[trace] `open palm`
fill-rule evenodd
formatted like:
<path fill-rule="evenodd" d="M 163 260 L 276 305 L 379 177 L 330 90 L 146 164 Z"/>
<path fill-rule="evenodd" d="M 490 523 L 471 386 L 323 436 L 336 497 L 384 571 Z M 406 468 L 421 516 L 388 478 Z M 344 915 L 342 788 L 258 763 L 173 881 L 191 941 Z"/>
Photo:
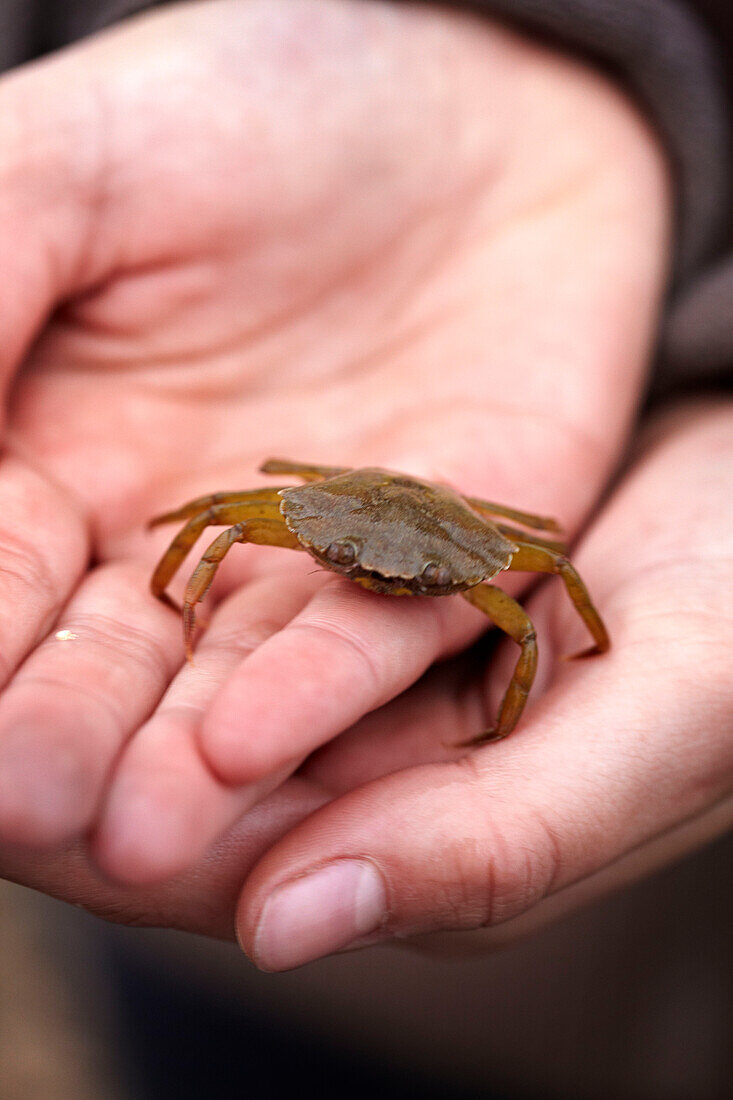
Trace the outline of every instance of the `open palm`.
<path fill-rule="evenodd" d="M 410 686 L 433 662 L 465 647 L 485 625 L 462 601 L 379 599 L 317 573 L 303 556 L 252 547 L 230 555 L 214 589 L 209 625 L 191 666 L 183 664 L 179 621 L 146 591 L 149 572 L 166 539 L 143 532 L 148 517 L 205 491 L 254 487 L 258 463 L 272 453 L 336 465 L 372 462 L 455 483 L 462 491 L 559 516 L 571 532 L 582 523 L 606 484 L 635 406 L 664 272 L 665 182 L 659 154 L 632 108 L 584 69 L 471 18 L 378 4 L 220 1 L 168 9 L 4 80 L 5 160 L 0 198 L 7 294 L 3 309 L 8 407 L 0 482 L 4 693 L 0 702 L 0 829 L 7 842 L 36 848 L 70 843 L 92 830 L 96 855 L 108 873 L 135 883 L 184 872 L 236 820 L 319 747 Z M 301 803 L 285 794 L 276 834 L 319 802 L 310 789 Z M 253 848 L 265 849 L 274 835 L 265 829 Z"/>

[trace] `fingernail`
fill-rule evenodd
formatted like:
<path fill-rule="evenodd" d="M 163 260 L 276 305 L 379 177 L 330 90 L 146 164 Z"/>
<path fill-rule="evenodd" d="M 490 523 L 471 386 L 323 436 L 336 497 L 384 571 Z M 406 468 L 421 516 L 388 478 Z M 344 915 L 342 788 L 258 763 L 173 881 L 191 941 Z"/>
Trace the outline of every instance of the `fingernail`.
<path fill-rule="evenodd" d="M 265 904 L 255 935 L 254 946 L 254 961 L 261 969 L 274 971 L 287 970 L 349 946 L 355 941 L 376 931 L 386 918 L 386 888 L 381 874 L 373 864 L 365 860 L 345 859 L 336 861 L 319 870 L 295 879 L 276 889 Z"/>

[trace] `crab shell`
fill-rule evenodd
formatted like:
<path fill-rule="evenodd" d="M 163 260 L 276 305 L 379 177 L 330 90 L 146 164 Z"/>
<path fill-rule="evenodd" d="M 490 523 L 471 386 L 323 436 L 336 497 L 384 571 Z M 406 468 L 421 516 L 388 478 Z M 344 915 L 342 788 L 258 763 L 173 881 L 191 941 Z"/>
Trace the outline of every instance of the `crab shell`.
<path fill-rule="evenodd" d="M 365 468 L 336 476 L 324 481 L 281 490 L 280 510 L 285 522 L 302 546 L 324 567 L 358 581 L 375 591 L 390 594 L 445 595 L 470 588 L 506 569 L 517 548 L 488 521 L 479 516 L 461 496 L 447 487 L 375 468 Z"/>

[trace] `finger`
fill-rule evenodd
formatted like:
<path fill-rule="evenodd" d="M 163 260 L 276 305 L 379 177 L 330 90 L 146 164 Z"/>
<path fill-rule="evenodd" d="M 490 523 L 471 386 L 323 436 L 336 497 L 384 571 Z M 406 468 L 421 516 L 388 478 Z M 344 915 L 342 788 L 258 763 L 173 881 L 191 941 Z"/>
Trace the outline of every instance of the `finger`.
<path fill-rule="evenodd" d="M 373 681 L 365 682 L 349 646 L 344 647 L 342 611 L 349 631 L 349 596 L 353 592 L 359 612 L 359 628 L 369 627 L 364 645 L 371 647 L 370 660 L 382 662 L 392 692 L 432 660 L 432 645 L 449 642 L 448 631 L 432 633 L 409 617 L 400 624 L 410 658 L 397 657 L 393 624 L 385 631 L 379 615 L 406 601 L 362 599 L 356 586 L 346 585 L 343 593 L 334 603 L 331 579 L 296 570 L 288 574 L 252 574 L 246 587 L 220 605 L 196 649 L 193 662 L 184 665 L 154 715 L 132 740 L 118 766 L 95 844 L 96 855 L 107 874 L 126 882 L 146 882 L 179 874 L 202 854 L 222 831 L 298 768 L 315 736 L 326 736 L 350 725 L 351 715 L 373 705 Z M 233 681 L 238 685 L 231 745 L 240 756 L 258 757 L 259 774 L 249 773 L 247 782 L 234 784 L 201 748 L 202 730 L 217 720 L 210 715 L 218 705 L 222 683 L 226 693 Z M 315 706 L 306 711 L 308 691 L 320 705 L 321 693 L 331 701 L 325 728 Z M 279 641 L 303 620 L 307 624 L 292 631 L 298 649 L 291 657 Z M 319 608 L 322 622 L 327 608 L 335 627 L 332 634 L 313 625 Z M 324 641 L 334 647 L 332 655 L 316 648 Z M 301 650 L 303 645 L 312 664 L 304 669 Z M 392 637 L 393 648 L 384 650 L 384 637 Z M 422 640 L 422 653 L 415 652 L 415 639 Z M 474 629 L 481 630 L 485 624 L 479 616 Z"/>
<path fill-rule="evenodd" d="M 355 725 L 313 753 L 298 771 L 331 791 L 341 793 L 386 774 L 417 764 L 456 760 L 465 754 L 465 746 L 492 725 L 516 666 L 519 649 L 515 643 L 492 631 L 455 656 L 431 668 L 417 683 L 384 706 L 364 716 Z M 543 597 L 535 596 L 525 605 L 537 634 L 539 652 L 537 672 L 522 716 L 520 729 L 557 674 L 557 663 L 567 649 L 583 636 L 583 626 L 575 615 L 563 622 L 561 631 L 554 628 L 557 600 L 562 608 L 564 596 L 558 578 L 542 583 Z"/>
<path fill-rule="evenodd" d="M 645 871 L 671 854 L 663 838 L 674 833 L 685 843 L 685 822 L 731 815 L 733 687 L 726 671 L 733 638 L 733 608 L 721 609 L 729 567 L 719 539 L 705 540 L 706 519 L 712 536 L 726 503 L 725 477 L 711 478 L 686 440 L 653 453 L 605 516 L 581 561 L 588 577 L 602 576 L 607 589 L 601 595 L 614 638 L 614 650 L 591 662 L 558 668 L 555 682 L 522 729 L 503 743 L 487 747 L 455 762 L 412 768 L 367 784 L 323 808 L 267 854 L 247 885 L 240 908 L 240 936 L 247 951 L 266 969 L 284 969 L 370 937 L 403 936 L 434 930 L 492 927 L 530 913 L 541 902 L 594 877 L 595 884 L 616 882 L 616 865 L 634 853 Z M 700 541 L 691 553 L 679 525 L 679 486 L 684 483 L 698 520 Z M 729 421 L 708 426 L 702 453 L 732 457 Z M 621 550 L 651 514 L 632 572 Z M 690 561 L 700 570 L 696 581 L 690 580 Z"/>
<path fill-rule="evenodd" d="M 201 754 L 197 736 L 201 724 L 220 686 L 243 660 L 296 615 L 312 594 L 314 578 L 297 572 L 284 583 L 280 574 L 262 574 L 220 605 L 200 641 L 192 663 L 185 662 L 155 712 L 132 739 L 118 765 L 94 844 L 95 855 L 107 875 L 127 883 L 152 882 L 179 874 L 194 865 L 217 837 L 249 808 L 282 782 L 294 765 L 289 765 L 245 788 L 231 787 L 214 774 Z M 249 727 L 250 735 L 259 736 L 256 727 Z"/>
<path fill-rule="evenodd" d="M 183 655 L 177 620 L 147 592 L 145 568 L 133 562 L 102 567 L 88 576 L 64 609 L 54 629 L 24 663 L 0 699 L 0 836 L 7 842 L 46 846 L 60 844 L 89 827 L 98 809 L 106 781 L 124 741 L 154 707 Z"/>
<path fill-rule="evenodd" d="M 28 652 L 51 627 L 84 567 L 88 551 L 86 529 L 81 515 L 70 498 L 31 469 L 14 458 L 4 458 L 0 464 L 0 686 L 5 685 Z"/>
<path fill-rule="evenodd" d="M 687 740 L 697 701 L 672 690 L 666 675 L 653 685 L 664 700 L 654 738 L 640 734 L 638 708 L 631 697 L 619 708 L 616 677 L 622 675 L 632 691 L 638 686 L 637 653 L 631 652 L 625 661 L 616 653 L 604 670 L 585 675 L 583 685 L 558 685 L 520 736 L 453 762 L 411 768 L 365 785 L 319 811 L 267 855 L 248 883 L 239 913 L 241 943 L 263 969 L 287 969 L 372 936 L 400 938 L 430 931 L 474 929 L 502 924 L 587 877 L 705 810 L 708 802 L 725 796 L 728 779 L 692 766 L 707 746 Z M 664 751 L 685 769 L 690 787 L 682 788 L 659 762 Z M 731 697 L 705 717 L 719 727 L 731 710 Z"/>
<path fill-rule="evenodd" d="M 214 773 L 229 785 L 251 783 L 303 757 L 353 724 L 357 719 L 402 692 L 439 657 L 447 656 L 479 633 L 486 622 L 460 601 L 444 598 L 397 598 L 364 592 L 351 582 L 338 580 L 324 584 L 301 612 L 287 626 L 260 646 L 235 670 L 212 703 L 200 729 L 200 750 Z"/>
<path fill-rule="evenodd" d="M 516 662 L 517 648 L 510 642 L 496 644 L 498 639 L 489 636 L 478 641 L 475 646 L 435 666 L 412 687 L 381 708 L 368 714 L 351 728 L 310 756 L 299 769 L 299 774 L 320 784 L 335 793 L 345 793 L 364 783 L 410 766 L 456 760 L 465 754 L 465 743 L 487 728 L 497 711 Z M 540 698 L 548 681 L 552 658 L 545 623 L 537 620 L 532 612 L 537 629 L 540 651 L 540 670 L 535 680 L 525 714 L 531 713 L 534 702 Z M 480 683 L 485 690 L 476 692 L 475 683 Z"/>
<path fill-rule="evenodd" d="M 79 83 L 75 60 L 53 58 L 6 75 L 0 84 L 0 230 L 3 236 L 2 277 L 5 290 L 0 303 L 0 325 L 4 335 L 0 356 L 0 384 L 4 387 L 57 300 L 75 290 L 81 281 L 92 280 L 101 273 L 88 268 L 85 252 L 91 233 L 93 216 L 100 210 L 94 196 L 99 182 L 97 96 L 73 94 L 72 88 Z"/>
<path fill-rule="evenodd" d="M 326 800 L 327 794 L 295 777 L 232 827 L 212 851 L 185 874 L 162 884 L 121 887 L 102 875 L 90 855 L 88 845 L 80 839 L 50 851 L 4 844 L 0 848 L 0 876 L 83 908 L 109 921 L 137 926 L 167 927 L 225 939 L 234 939 L 234 910 L 242 881 L 258 858 L 282 835 Z"/>

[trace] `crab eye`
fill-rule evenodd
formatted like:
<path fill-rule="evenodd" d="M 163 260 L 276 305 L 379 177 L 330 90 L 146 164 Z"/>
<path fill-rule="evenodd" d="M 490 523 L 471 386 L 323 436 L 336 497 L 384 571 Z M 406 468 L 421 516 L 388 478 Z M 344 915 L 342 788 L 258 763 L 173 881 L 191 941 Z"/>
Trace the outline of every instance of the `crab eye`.
<path fill-rule="evenodd" d="M 447 567 L 431 562 L 426 565 L 421 574 L 421 579 L 424 584 L 429 586 L 444 587 L 450 584 L 451 580 L 451 574 Z"/>
<path fill-rule="evenodd" d="M 346 565 L 352 564 L 356 560 L 357 554 L 357 550 L 353 543 L 346 541 L 337 541 L 330 544 L 327 549 L 325 555 L 328 560 L 337 564 Z"/>

